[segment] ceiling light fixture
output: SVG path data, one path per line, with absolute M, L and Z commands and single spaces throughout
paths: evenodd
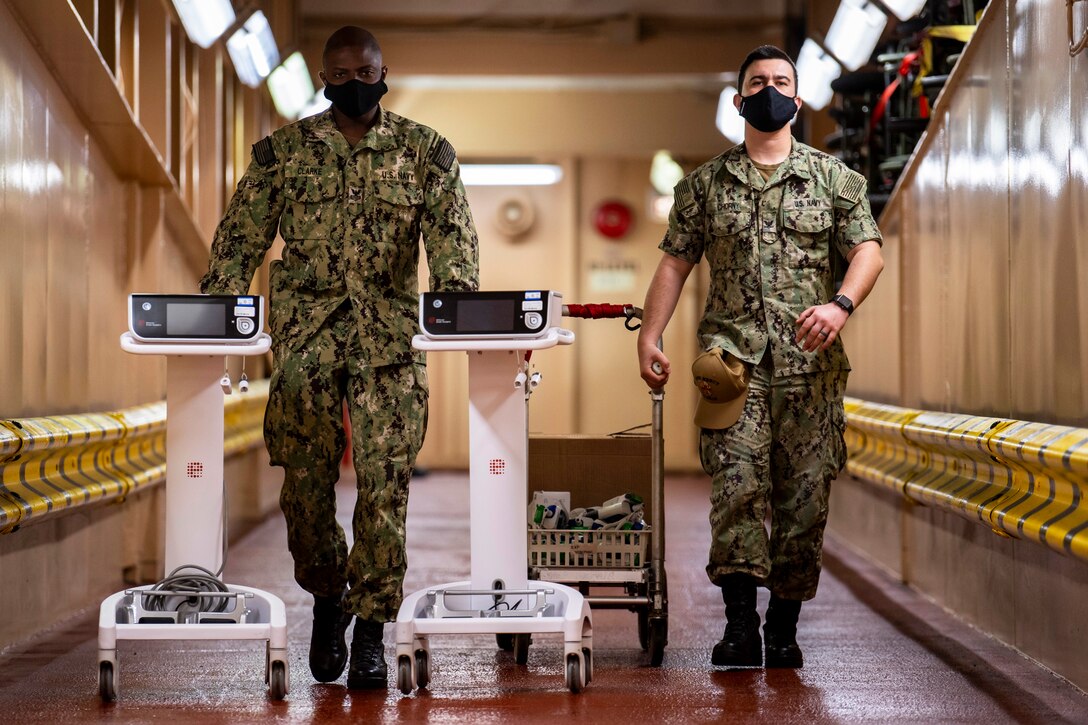
M 682 167 L 676 162 L 667 150 L 658 150 L 652 160 L 650 172 L 650 180 L 653 187 L 659 194 L 671 196 L 675 185 L 683 178 L 684 174 Z
M 830 84 L 841 74 L 841 68 L 836 60 L 829 55 L 812 39 L 805 39 L 797 59 L 798 92 L 806 104 L 814 110 L 819 110 L 827 106 L 834 94 Z
M 868 62 L 886 26 L 888 18 L 880 8 L 866 0 L 842 0 L 825 38 L 825 45 L 828 51 L 841 61 L 847 70 L 854 71 Z
M 279 54 L 271 28 L 265 15 L 259 10 L 251 15 L 241 27 L 227 40 L 227 48 L 236 72 L 243 84 L 256 89 L 279 63 Z
M 236 16 L 230 0 L 173 0 L 173 4 L 180 18 L 187 35 L 192 42 L 203 48 L 208 48 L 235 22 Z
M 540 186 L 557 184 L 563 177 L 563 170 L 559 165 L 537 164 L 461 164 L 461 180 L 465 186 Z
M 895 15 L 900 21 L 905 21 L 918 15 L 926 5 L 927 0 L 881 0 L 883 5 Z
M 302 117 L 315 93 L 313 82 L 306 63 L 301 53 L 296 51 L 271 73 L 268 78 L 268 88 L 278 112 L 284 117 L 295 120 Z

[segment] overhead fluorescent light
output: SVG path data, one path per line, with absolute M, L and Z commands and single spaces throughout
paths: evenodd
M 563 177 L 562 169 L 559 165 L 537 164 L 462 164 L 461 169 L 461 178 L 464 186 L 533 186 L 552 185 L 558 183 Z
M 823 109 L 831 100 L 834 94 L 830 84 L 841 74 L 841 66 L 812 39 L 805 39 L 797 59 L 798 92 L 806 104 L 815 110 Z
M 825 41 L 826 48 L 850 71 L 855 71 L 869 60 L 887 24 L 887 16 L 875 5 L 865 0 L 842 0 L 826 36 Z
M 745 121 L 733 103 L 733 98 L 738 92 L 734 86 L 727 86 L 720 92 L 716 118 L 716 126 L 723 136 L 735 143 L 741 143 L 744 139 L 744 131 Z
M 899 20 L 905 21 L 918 15 L 926 5 L 927 0 L 882 0 L 882 4 L 893 13 Z
M 313 82 L 305 60 L 300 52 L 294 52 L 268 76 L 268 87 L 274 103 L 280 115 L 292 119 L 301 118 L 304 111 L 309 105 L 315 93 Z
M 173 0 L 173 4 L 181 20 L 183 26 L 190 40 L 202 48 L 208 48 L 235 22 L 236 16 L 230 0 Z
M 256 89 L 279 63 L 279 53 L 267 17 L 259 10 L 251 15 L 244 24 L 227 40 L 227 48 L 236 72 L 243 84 Z

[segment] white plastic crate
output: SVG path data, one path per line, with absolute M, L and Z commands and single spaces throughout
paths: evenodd
M 646 530 L 568 530 L 528 529 L 528 554 L 530 567 L 549 568 L 580 568 L 637 569 L 645 567 L 648 563 L 647 554 L 651 532 Z

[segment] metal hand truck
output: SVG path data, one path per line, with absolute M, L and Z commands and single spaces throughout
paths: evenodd
M 578 589 L 592 608 L 627 609 L 637 614 L 639 644 L 648 653 L 651 666 L 661 666 L 667 641 L 668 625 L 667 585 L 665 567 L 665 525 L 663 483 L 664 476 L 662 418 L 664 389 L 650 390 L 652 404 L 650 465 L 651 469 L 650 494 L 653 519 L 648 530 L 577 530 L 529 529 L 529 578 L 562 584 Z M 630 304 L 563 305 L 563 315 L 582 319 L 623 318 L 627 330 L 639 330 L 642 310 Z M 529 635 L 499 635 L 496 639 L 503 650 L 514 651 L 516 661 L 522 665 L 527 661 Z M 610 595 L 590 594 L 590 587 L 623 591 Z

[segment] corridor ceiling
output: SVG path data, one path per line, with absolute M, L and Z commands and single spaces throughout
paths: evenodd
M 787 0 L 768 0 L 757 3 L 738 0 L 585 0 L 390 0 L 308 0 L 300 4 L 300 12 L 308 25 L 362 24 L 367 27 L 406 28 L 518 30 L 534 29 L 542 32 L 583 34 L 640 24 L 648 28 L 668 24 L 702 28 L 709 24 L 732 24 L 748 26 L 759 24 L 781 25 L 786 15 Z
M 390 42 L 398 51 L 395 61 L 399 74 L 454 75 L 515 75 L 676 74 L 725 73 L 734 71 L 746 52 L 761 42 L 783 44 L 789 19 L 799 17 L 801 0 L 484 0 L 307 0 L 299 4 L 301 34 L 298 40 L 312 63 L 320 60 L 313 55 L 331 32 L 344 24 L 360 25 L 374 32 L 390 60 Z M 406 47 L 417 52 L 404 53 Z

